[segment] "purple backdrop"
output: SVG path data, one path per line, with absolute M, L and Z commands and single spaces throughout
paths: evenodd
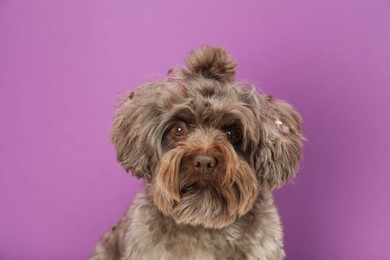
M 157 74 L 163 75 L 174 63 L 182 63 L 188 52 L 204 43 L 225 45 L 239 63 L 237 79 L 257 81 L 264 92 L 289 101 L 300 111 L 304 119 L 304 131 L 308 140 L 305 144 L 302 168 L 295 182 L 276 192 L 277 203 L 285 226 L 287 259 L 355 259 L 390 259 L 389 241 L 390 185 L 390 119 L 390 2 L 383 0 L 333 0 L 195 1 L 76 1 L 20 1 L 2 0 L 0 7 L 0 259 L 86 259 L 103 233 L 119 219 L 136 193 L 142 188 L 142 183 L 125 174 L 115 161 L 113 148 L 108 139 L 115 102 L 121 91 L 155 79 Z

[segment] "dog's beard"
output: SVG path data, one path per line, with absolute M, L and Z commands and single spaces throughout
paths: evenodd
M 232 146 L 223 143 L 215 144 L 210 148 L 202 152 L 215 156 L 218 160 L 218 164 L 215 170 L 209 175 L 202 175 L 193 169 L 192 158 L 200 152 L 195 142 L 183 142 L 163 156 L 161 165 L 154 181 L 154 202 L 163 214 L 170 216 L 179 224 L 202 225 L 207 228 L 221 228 L 232 224 L 239 217 L 245 214 L 252 208 L 258 193 L 258 187 L 257 180 L 253 171 L 247 162 L 237 156 Z

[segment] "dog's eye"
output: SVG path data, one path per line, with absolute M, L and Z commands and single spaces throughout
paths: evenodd
M 226 131 L 226 133 L 227 137 L 230 142 L 234 144 L 239 142 L 241 140 L 242 134 L 241 130 L 237 128 L 233 128 Z
M 180 122 L 173 124 L 170 130 L 172 136 L 176 139 L 180 140 L 186 137 L 188 131 L 187 127 L 184 123 Z

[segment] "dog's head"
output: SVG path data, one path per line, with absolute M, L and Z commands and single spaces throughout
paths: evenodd
M 280 186 L 294 176 L 299 164 L 301 152 L 301 120 L 299 114 L 287 103 L 275 100 L 272 97 L 258 94 L 254 87 L 234 82 L 236 63 L 224 49 L 219 47 L 205 46 L 190 54 L 186 61 L 187 67 L 170 70 L 168 78 L 157 82 L 143 85 L 123 100 L 114 122 L 111 138 L 116 148 L 118 160 L 126 171 L 131 171 L 135 176 L 145 178 L 147 187 L 155 203 L 162 213 L 173 218 L 177 223 L 200 225 L 209 228 L 221 228 L 234 222 L 236 218 L 242 216 L 252 208 L 256 198 L 261 190 L 269 190 Z

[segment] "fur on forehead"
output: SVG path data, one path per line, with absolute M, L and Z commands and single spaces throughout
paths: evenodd
M 256 127 L 253 123 L 256 119 L 252 109 L 246 99 L 246 95 L 255 95 L 253 89 L 242 88 L 240 84 L 222 84 L 214 80 L 200 78 L 196 80 L 182 81 L 178 87 L 183 93 L 184 103 L 180 102 L 176 103 L 170 111 L 164 116 L 167 121 L 181 121 L 196 126 L 208 127 L 220 130 L 235 126 L 239 127 L 243 130 L 244 138 L 243 146 L 247 146 L 247 141 L 258 142 L 258 135 L 256 131 Z

